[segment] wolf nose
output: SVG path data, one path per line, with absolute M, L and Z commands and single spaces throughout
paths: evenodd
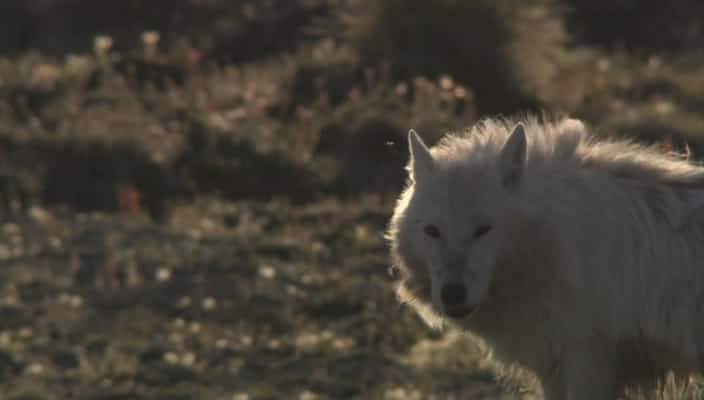
M 460 284 L 446 284 L 441 290 L 441 299 L 444 304 L 449 306 L 460 305 L 464 304 L 466 296 L 466 290 L 464 286 Z

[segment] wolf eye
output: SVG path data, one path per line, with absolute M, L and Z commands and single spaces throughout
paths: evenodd
M 474 234 L 474 238 L 478 238 L 488 233 L 492 228 L 492 226 L 487 224 L 483 224 L 478 226 Z
M 425 234 L 434 239 L 439 239 L 441 235 L 441 233 L 438 227 L 434 225 L 430 224 L 431 225 L 426 225 L 423 230 L 424 230 Z

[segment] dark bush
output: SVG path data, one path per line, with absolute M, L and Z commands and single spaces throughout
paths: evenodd
M 443 74 L 451 76 L 474 91 L 481 111 L 490 113 L 511 112 L 539 106 L 540 88 L 551 80 L 567 39 L 560 18 L 547 1 L 518 2 L 514 1 L 465 1 L 443 0 L 430 2 L 421 0 L 359 0 L 348 2 L 336 12 L 330 33 L 351 44 L 360 54 L 362 62 L 367 65 L 377 65 L 387 62 L 391 64 L 394 76 L 400 79 L 409 79 L 421 74 L 435 78 Z
M 704 49 L 704 3 L 696 0 L 675 0 L 671 1 L 649 0 L 566 0 L 566 4 L 570 10 L 568 18 L 568 27 L 573 36 L 580 41 L 605 47 L 610 50 L 622 48 L 630 51 L 645 52 L 672 52 L 681 50 Z

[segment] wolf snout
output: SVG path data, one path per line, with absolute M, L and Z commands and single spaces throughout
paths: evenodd
M 444 310 L 444 314 L 452 318 L 462 318 L 473 314 L 477 307 L 467 305 L 467 291 L 464 285 L 455 283 L 450 283 L 442 286 L 440 295 Z
M 443 286 L 441 290 L 441 300 L 445 306 L 461 306 L 465 303 L 467 295 L 465 286 L 460 284 L 454 283 L 450 283 Z

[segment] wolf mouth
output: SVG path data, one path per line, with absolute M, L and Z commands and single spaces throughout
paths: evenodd
M 458 319 L 468 317 L 475 313 L 479 306 L 444 306 L 444 314 L 451 318 Z

